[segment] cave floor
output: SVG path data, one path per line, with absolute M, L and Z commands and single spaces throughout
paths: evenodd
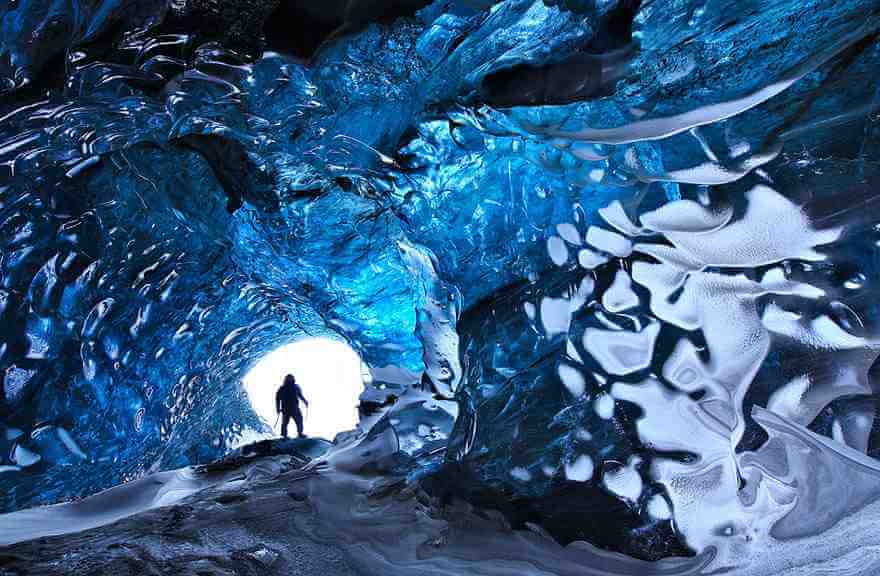
M 507 576 L 520 573 L 532 576 L 677 576 L 712 573 L 712 554 L 647 562 L 605 551 L 581 541 L 561 546 L 535 525 L 515 531 L 498 511 L 479 509 L 460 501 L 442 503 L 382 464 L 391 452 L 379 437 L 349 446 L 311 447 L 324 455 L 309 454 L 276 440 L 257 443 L 247 454 L 237 453 L 209 465 L 154 474 L 73 503 L 25 510 L 0 516 L 0 563 L 0 576 L 103 575 L 261 576 L 266 575 L 340 576 Z M 804 555 L 801 562 L 779 563 L 773 555 L 726 571 L 732 576 L 812 576 L 817 566 L 831 566 L 829 573 L 868 576 L 876 575 L 876 545 L 869 544 L 857 518 L 837 525 L 828 541 L 850 543 L 846 548 L 823 547 L 818 540 L 796 541 L 786 545 L 802 551 L 804 543 L 828 553 L 820 564 Z M 779 545 L 780 557 L 797 558 Z
M 306 513 L 309 504 L 291 495 L 288 479 L 264 484 L 257 491 L 210 489 L 182 503 L 145 512 L 109 525 L 73 534 L 38 539 L 0 549 L 0 574 L 56 575 L 80 575 L 111 574 L 115 576 L 173 574 L 198 576 L 207 575 L 347 575 L 356 574 L 341 547 L 320 543 L 297 527 L 296 517 Z
M 220 484 L 206 488 L 174 504 L 147 510 L 110 524 L 73 533 L 39 538 L 0 548 L 0 575 L 82 575 L 111 574 L 115 576 L 173 574 L 198 576 L 207 575 L 271 575 L 278 574 L 303 575 L 320 574 L 328 576 L 357 574 L 348 561 L 342 547 L 319 542 L 297 526 L 297 521 L 308 515 L 310 507 L 300 486 L 316 472 L 281 471 L 290 464 L 288 459 L 273 457 L 266 467 L 269 477 L 258 480 L 245 478 L 231 469 Z
M 402 478 L 386 474 L 367 475 L 294 455 L 270 455 L 247 459 L 229 459 L 192 471 L 202 484 L 192 483 L 177 501 L 172 489 L 155 505 L 156 486 L 171 486 L 166 477 L 141 479 L 115 502 L 137 498 L 154 504 L 121 520 L 82 530 L 77 528 L 96 524 L 86 516 L 106 507 L 107 494 L 75 503 L 29 510 L 9 516 L 9 521 L 27 517 L 34 534 L 51 533 L 0 548 L 0 576 L 25 575 L 115 576 L 156 575 L 212 576 L 289 575 L 332 576 L 361 575 L 566 574 L 636 574 L 693 573 L 700 568 L 691 558 L 649 564 L 606 552 L 584 543 L 562 547 L 534 527 L 530 530 L 512 530 L 500 513 L 475 509 L 461 502 L 440 507 L 431 497 Z M 64 512 L 68 506 L 78 506 L 76 514 Z M 136 490 L 150 493 L 145 496 L 132 493 Z M 51 523 L 68 525 L 51 528 Z

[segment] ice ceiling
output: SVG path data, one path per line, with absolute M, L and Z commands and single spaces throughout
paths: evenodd
M 561 542 L 583 539 L 646 560 L 713 550 L 715 566 L 737 566 L 844 523 L 852 529 L 875 522 L 880 494 L 876 385 L 870 369 L 880 351 L 877 301 L 880 161 L 880 4 L 870 0 L 503 0 L 280 2 L 276 0 L 24 0 L 0 2 L 0 90 L 0 508 L 7 510 L 81 496 L 151 471 L 217 458 L 246 428 L 259 426 L 239 381 L 264 353 L 300 338 L 334 335 L 352 344 L 374 376 L 363 400 L 393 427 L 416 477 L 437 490 L 503 509 L 517 522 L 536 522 Z

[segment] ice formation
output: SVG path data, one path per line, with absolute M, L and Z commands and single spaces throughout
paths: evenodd
M 497 0 L 398 0 L 390 2 L 31 0 L 0 5 L 0 512 L 75 499 L 129 481 L 219 458 L 250 429 L 260 429 L 239 380 L 265 353 L 300 338 L 327 335 L 346 340 L 372 370 L 359 429 L 340 441 L 326 462 L 342 475 L 360 471 L 365 460 L 403 474 L 411 485 L 503 514 L 512 525 L 546 535 L 567 547 L 556 560 L 535 561 L 562 574 L 584 561 L 595 574 L 659 573 L 877 573 L 880 554 L 873 540 L 880 498 L 876 363 L 880 350 L 876 281 L 880 228 L 875 192 L 880 180 L 880 4 L 870 0 Z M 490 543 L 521 560 L 514 535 Z M 382 548 L 381 532 L 362 527 L 365 546 Z M 478 551 L 459 541 L 457 551 L 470 558 Z

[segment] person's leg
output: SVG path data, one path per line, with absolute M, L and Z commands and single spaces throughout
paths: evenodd
M 291 417 L 288 413 L 284 413 L 282 417 L 282 423 L 281 432 L 283 439 L 288 437 L 287 427 Z
M 292 415 L 294 419 L 297 429 L 298 437 L 303 437 L 303 416 L 300 410 L 296 410 Z

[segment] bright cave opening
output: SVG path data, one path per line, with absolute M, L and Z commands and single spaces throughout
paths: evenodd
M 243 387 L 256 414 L 272 429 L 274 434 L 280 434 L 280 424 L 275 405 L 275 394 L 287 374 L 293 374 L 309 404 L 301 407 L 304 418 L 303 430 L 306 435 L 331 440 L 340 432 L 355 429 L 359 419 L 358 409 L 359 397 L 364 389 L 364 379 L 368 377 L 368 371 L 358 355 L 352 348 L 342 341 L 328 338 L 310 338 L 293 342 L 277 348 L 260 359 L 242 380 Z M 291 437 L 296 435 L 296 426 L 291 421 L 288 431 Z

